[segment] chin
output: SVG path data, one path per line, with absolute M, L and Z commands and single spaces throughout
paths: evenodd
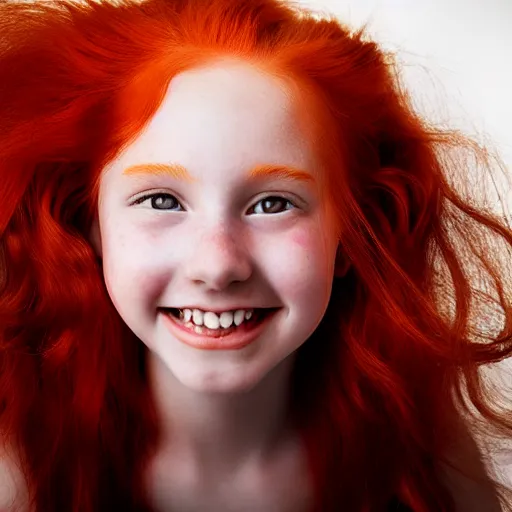
M 199 393 L 214 394 L 236 394 L 248 392 L 258 385 L 264 376 L 251 374 L 241 366 L 231 371 L 218 369 L 206 370 L 202 371 L 196 368 L 194 372 L 178 371 L 173 371 L 172 367 L 170 369 L 174 374 L 175 378 L 181 382 L 181 384 L 189 389 Z

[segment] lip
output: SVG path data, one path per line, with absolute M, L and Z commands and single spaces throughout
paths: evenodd
M 260 336 L 279 309 L 270 310 L 261 320 L 254 324 L 247 324 L 243 323 L 231 333 L 221 337 L 214 337 L 196 333 L 187 329 L 181 324 L 170 314 L 161 311 L 164 324 L 171 334 L 181 342 L 193 348 L 204 350 L 238 350 L 247 346 L 256 340 Z

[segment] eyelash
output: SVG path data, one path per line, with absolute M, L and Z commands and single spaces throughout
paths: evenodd
M 171 194 L 161 192 L 145 194 L 144 196 L 140 197 L 133 201 L 132 205 L 137 205 L 141 204 L 150 199 L 154 200 L 154 199 L 159 197 L 167 199 L 172 198 L 176 204 L 183 208 L 177 198 Z M 250 210 L 254 209 L 256 206 L 264 201 L 273 200 L 277 200 L 281 201 L 285 203 L 285 211 L 297 208 L 293 201 L 288 198 L 282 196 L 276 195 L 269 195 L 259 200 L 255 205 L 250 208 Z M 182 210 L 167 209 L 151 208 L 158 211 L 180 211 Z M 283 211 L 278 211 L 280 212 L 268 213 L 265 215 L 274 215 L 278 213 L 283 213 Z M 289 208 L 290 205 L 293 208 Z

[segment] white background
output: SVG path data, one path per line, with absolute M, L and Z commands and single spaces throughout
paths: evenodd
M 403 78 L 415 101 L 416 108 L 430 119 L 445 126 L 460 129 L 498 152 L 512 175 L 512 0 L 297 0 L 297 4 L 306 6 L 316 11 L 335 14 L 340 21 L 356 28 L 369 21 L 369 34 L 386 49 L 397 51 L 400 61 L 404 63 Z M 506 198 L 508 208 L 512 211 L 512 193 L 502 184 L 500 190 Z

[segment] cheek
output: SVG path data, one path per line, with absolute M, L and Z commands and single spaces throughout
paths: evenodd
M 333 275 L 334 258 L 330 256 L 324 235 L 316 225 L 295 230 L 272 242 L 272 250 L 268 250 L 266 254 L 267 268 L 273 283 L 278 283 L 282 293 L 299 296 L 323 295 L 330 292 Z
M 307 249 L 311 247 L 312 241 L 311 243 L 311 238 L 307 233 L 301 232 L 296 232 L 291 235 L 291 240 L 293 244 L 303 249 Z
M 293 231 L 290 235 L 290 242 L 294 245 L 304 250 L 315 254 L 316 258 L 321 259 L 323 258 L 328 265 L 333 257 L 337 243 L 333 236 L 329 234 L 330 230 L 326 227 L 328 224 L 323 216 L 318 216 L 309 224 L 299 229 Z
M 123 310 L 131 304 L 135 304 L 141 301 L 150 305 L 156 299 L 161 291 L 163 284 L 162 268 L 158 261 L 159 250 L 150 244 L 141 243 L 140 239 L 133 231 L 124 233 L 121 226 L 117 224 L 117 229 L 105 229 L 105 233 L 102 237 L 103 247 L 103 273 L 106 287 L 113 302 L 118 310 Z
M 293 322 L 296 339 L 305 340 L 314 332 L 324 315 L 330 299 L 332 287 L 334 270 L 334 264 L 333 257 L 329 258 L 326 248 L 326 240 L 318 226 L 314 226 L 309 229 L 295 230 L 287 235 L 283 235 L 268 252 L 268 258 L 266 263 L 267 273 L 267 279 L 273 287 L 276 295 L 289 309 Z
M 311 228 L 296 231 L 290 234 L 289 243 L 290 252 L 296 254 L 298 258 L 304 258 L 307 262 L 316 265 L 309 270 L 313 273 L 316 271 L 320 272 L 324 269 L 328 269 L 333 265 L 334 261 L 331 252 L 329 242 L 319 226 L 315 226 Z

